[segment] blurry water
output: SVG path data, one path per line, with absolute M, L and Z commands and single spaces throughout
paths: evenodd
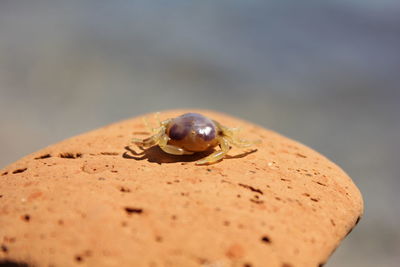
M 366 203 L 365 216 L 359 225 L 334 254 L 327 266 L 397 266 L 400 261 L 400 213 L 398 191 L 399 187 L 400 113 L 400 1 L 375 1 L 231 1 L 17 1 L 0 1 L 0 168 L 33 151 L 76 134 L 119 120 L 147 112 L 180 107 L 211 108 L 250 120 L 307 144 L 332 159 L 346 170 L 361 189 Z

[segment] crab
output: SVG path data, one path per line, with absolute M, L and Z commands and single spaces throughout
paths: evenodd
M 223 125 L 218 122 L 198 113 L 186 113 L 180 116 L 162 121 L 158 120 L 158 113 L 156 114 L 159 125 L 157 128 L 150 128 L 146 120 L 144 120 L 145 124 L 151 131 L 153 135 L 145 139 L 140 139 L 134 138 L 132 142 L 143 148 L 148 148 L 157 145 L 166 153 L 174 155 L 191 155 L 197 152 L 202 152 L 207 151 L 219 145 L 220 150 L 215 151 L 209 155 L 195 162 L 195 165 L 202 165 L 211 164 L 222 160 L 227 154 L 233 145 L 244 149 L 260 142 L 259 140 L 255 141 L 251 141 L 237 138 L 236 135 L 238 128 L 229 128 Z

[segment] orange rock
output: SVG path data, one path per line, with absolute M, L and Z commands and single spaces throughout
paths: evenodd
M 0 171 L 0 262 L 19 262 L 34 266 L 216 266 L 220 267 L 237 266 L 319 266 L 325 262 L 340 242 L 359 220 L 363 210 L 363 202 L 359 191 L 352 181 L 339 167 L 308 147 L 259 126 L 219 113 L 208 111 L 197 111 L 230 127 L 243 127 L 241 135 L 249 140 L 261 139 L 262 143 L 248 150 L 233 148 L 223 161 L 209 166 L 195 166 L 194 161 L 205 155 L 181 156 L 166 155 L 155 146 L 144 152 L 130 142 L 132 137 L 145 138 L 148 134 L 141 117 L 117 123 L 64 141 L 27 156 Z M 175 110 L 161 113 L 162 119 L 178 116 L 188 110 Z

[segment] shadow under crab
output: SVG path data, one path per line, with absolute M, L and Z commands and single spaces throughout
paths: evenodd
M 165 152 L 157 146 L 155 146 L 145 149 L 141 147 L 142 151 L 138 152 L 126 145 L 125 149 L 126 151 L 122 154 L 123 158 L 137 160 L 137 161 L 146 160 L 151 163 L 163 164 L 164 163 L 176 163 L 180 162 L 182 163 L 195 162 L 213 153 L 216 149 L 211 149 L 207 151 L 199 152 L 195 153 L 191 155 L 177 155 L 169 154 Z M 252 150 L 248 151 L 232 156 L 228 155 L 223 159 L 234 159 L 243 158 L 251 154 L 255 153 L 258 149 L 254 149 Z

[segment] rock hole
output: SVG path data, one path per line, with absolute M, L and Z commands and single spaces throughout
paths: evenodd
M 51 154 L 45 154 L 34 158 L 35 160 L 42 159 L 50 158 L 51 156 Z
M 1 251 L 4 251 L 2 252 L 7 253 L 8 251 L 8 247 L 4 245 L 1 245 Z
M 0 267 L 30 267 L 27 263 L 14 261 L 8 260 L 0 260 Z
M 261 241 L 265 243 L 271 243 L 271 241 L 269 237 L 267 236 L 262 236 Z
M 77 255 L 76 257 L 75 255 L 75 261 L 78 262 L 82 262 L 83 260 L 82 256 Z
M 0 198 L 4 197 L 2 196 L 4 195 L 0 195 Z
M 229 226 L 230 225 L 230 221 L 226 220 L 223 222 L 224 226 Z
M 8 171 L 4 172 L 1 174 L 3 176 L 8 174 Z
M 334 226 L 336 226 L 336 224 L 334 220 L 332 219 L 330 219 L 331 224 Z
M 82 153 L 77 153 L 63 152 L 65 153 L 61 153 L 60 152 L 59 157 L 63 158 L 72 159 L 80 158 L 82 157 Z
M 322 267 L 326 264 L 325 263 L 322 263 L 318 264 L 318 267 Z
M 133 214 L 141 214 L 143 211 L 143 209 L 139 208 L 129 207 L 125 207 L 125 210 L 128 215 Z
M 252 264 L 250 263 L 244 263 L 243 267 L 252 267 Z
M 355 221 L 355 226 L 358 224 L 361 218 L 362 217 L 358 216 L 356 222 Z M 0 197 L 1 197 L 1 196 L 0 195 Z
M 257 204 L 261 204 L 265 202 L 263 200 L 255 199 L 250 199 L 250 201 Z
M 282 267 L 292 267 L 292 265 L 288 263 L 282 263 Z
M 314 182 L 322 186 L 325 186 L 326 188 L 327 185 L 318 181 Z
M 157 241 L 155 242 L 162 242 L 163 240 L 164 239 L 160 236 L 156 236 L 155 240 Z
M 102 152 L 99 154 L 103 155 L 112 156 L 116 156 L 120 154 L 116 152 Z
M 315 202 L 318 202 L 319 200 L 315 198 L 311 198 L 309 199 Z
M 308 193 L 303 193 L 303 196 L 310 197 L 310 194 Z
M 119 187 L 120 192 L 127 193 L 131 192 L 131 190 L 129 188 L 122 186 Z
M 177 220 L 177 216 L 176 215 L 172 215 L 171 218 L 173 220 Z
M 27 222 L 29 222 L 31 218 L 29 214 L 24 214 L 26 215 L 22 216 L 22 219 Z
M 238 185 L 242 187 L 250 190 L 257 193 L 262 194 L 263 194 L 263 190 L 262 192 L 260 189 L 253 187 L 252 186 L 240 183 Z
M 298 157 L 305 158 L 306 158 L 308 157 L 304 155 L 299 153 L 294 154 Z
M 28 168 L 19 168 L 21 169 L 17 169 L 12 172 L 14 174 L 25 172 L 27 169 Z

